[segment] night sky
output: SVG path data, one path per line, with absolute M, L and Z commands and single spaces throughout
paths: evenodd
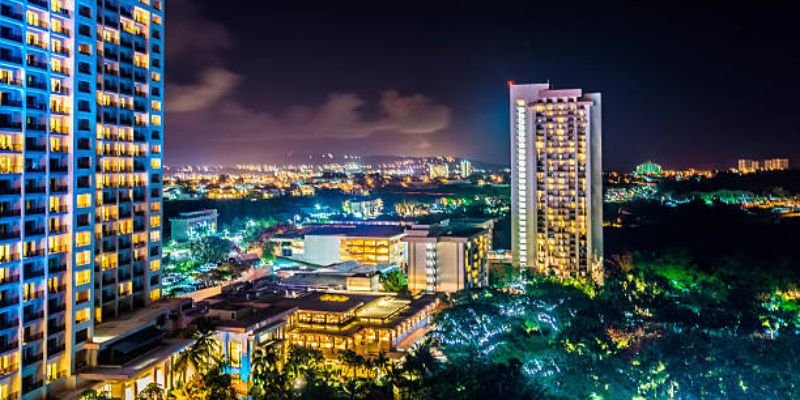
M 311 153 L 327 152 L 366 155 L 454 155 L 507 165 L 509 149 L 507 81 L 528 82 L 548 81 L 560 88 L 576 87 L 603 93 L 604 168 L 627 169 L 649 158 L 671 167 L 730 167 L 739 156 L 763 158 L 782 155 L 800 163 L 800 37 L 795 13 L 785 4 L 737 6 L 732 2 L 709 4 L 661 2 L 665 4 L 557 1 L 495 2 L 378 2 L 243 0 L 167 0 L 167 164 L 255 162 L 301 162 Z

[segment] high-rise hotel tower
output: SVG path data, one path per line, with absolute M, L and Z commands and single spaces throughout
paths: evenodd
M 160 296 L 161 218 L 163 127 L 163 84 L 164 48 L 163 4 L 161 0 L 1 0 L 0 21 L 0 399 L 54 397 L 54 388 L 94 365 L 111 364 L 124 353 L 119 346 L 113 355 L 104 351 L 115 339 L 111 322 L 151 306 Z M 116 329 L 133 329 L 130 320 Z
M 538 272 L 563 277 L 590 277 L 597 280 L 602 279 L 603 244 L 602 237 L 601 116 L 601 97 L 599 93 L 585 94 L 579 89 L 554 89 L 548 84 L 510 84 L 512 185 L 512 246 L 515 265 L 525 268 L 531 268 Z

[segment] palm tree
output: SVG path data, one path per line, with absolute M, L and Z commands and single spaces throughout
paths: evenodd
M 369 360 L 371 369 L 375 372 L 374 378 L 385 375 L 388 371 L 392 362 L 386 355 L 384 352 L 380 352 L 377 356 Z
M 108 392 L 104 391 L 100 392 L 90 389 L 81 393 L 79 400 L 119 400 L 118 398 L 114 397 Z
M 164 391 L 162 387 L 155 383 L 150 383 L 141 391 L 136 395 L 136 400 L 165 400 L 165 395 Z
M 174 364 L 174 369 L 180 372 L 181 382 L 185 382 L 187 373 L 190 368 L 195 372 L 200 372 L 206 370 L 211 364 L 219 353 L 219 344 L 217 341 L 215 332 L 211 330 L 206 331 L 196 331 L 193 335 L 194 342 L 190 345 L 176 357 Z
M 350 349 L 346 349 L 346 350 L 339 352 L 338 357 L 339 361 L 346 366 L 352 369 L 353 378 L 356 378 L 358 368 L 363 366 L 365 363 L 365 359 L 354 351 Z
M 277 352 L 274 347 L 266 348 L 259 347 L 253 352 L 252 365 L 252 384 L 249 393 L 255 400 L 284 400 L 290 398 L 290 392 L 288 388 L 288 379 L 285 373 L 279 369 L 278 365 L 279 357 Z

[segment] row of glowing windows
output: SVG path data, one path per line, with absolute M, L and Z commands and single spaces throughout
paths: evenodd
M 64 33 L 64 21 L 58 18 L 52 18 L 51 17 L 49 26 L 45 15 L 40 15 L 40 13 L 30 10 L 26 11 L 26 20 L 29 25 L 31 25 L 47 29 L 48 25 L 54 32 Z M 55 7 L 56 2 L 60 4 L 57 0 L 54 0 L 53 4 Z M 55 9 L 52 11 L 59 11 L 59 9 Z

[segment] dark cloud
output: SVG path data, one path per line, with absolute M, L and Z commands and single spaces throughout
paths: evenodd
M 192 150 L 173 148 L 167 155 L 170 162 L 196 161 L 195 153 L 206 154 L 220 162 L 242 161 L 241 156 L 250 157 L 250 161 L 268 161 L 276 149 L 283 151 L 300 151 L 322 147 L 330 140 L 344 141 L 359 140 L 358 146 L 369 146 L 381 153 L 392 153 L 383 145 L 394 142 L 394 149 L 408 149 L 426 150 L 432 147 L 432 136 L 448 128 L 451 122 L 451 109 L 420 93 L 405 95 L 394 89 L 382 91 L 372 103 L 356 92 L 331 92 L 320 105 L 295 105 L 278 111 L 245 104 L 238 96 L 252 77 L 244 77 L 234 72 L 226 65 L 223 53 L 232 48 L 231 33 L 221 25 L 206 18 L 195 5 L 187 0 L 172 0 L 169 11 L 171 31 L 168 57 L 179 62 L 181 66 L 194 65 L 194 74 L 181 74 L 180 80 L 169 83 L 167 88 L 168 138 L 181 146 L 192 145 Z M 265 92 L 258 95 L 264 98 L 277 94 Z M 227 150 L 225 156 L 220 158 L 218 151 L 223 148 Z M 199 142 L 213 148 L 196 148 Z M 254 154 L 252 148 L 269 149 Z M 260 103 L 258 99 L 251 99 L 247 104 Z M 192 155 L 191 160 L 186 160 L 188 154 Z

